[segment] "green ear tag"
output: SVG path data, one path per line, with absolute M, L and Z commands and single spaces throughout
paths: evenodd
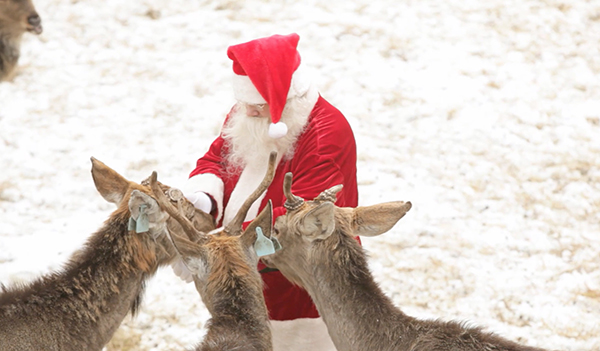
M 281 244 L 280 243 L 277 238 L 273 237 L 272 236 L 270 240 L 271 240 L 274 246 L 274 250 L 277 251 L 281 250 L 282 248 Z
M 275 249 L 273 243 L 269 238 L 265 237 L 262 231 L 262 228 L 258 227 L 256 229 L 257 236 L 256 240 L 254 244 L 254 248 L 259 258 L 260 257 L 268 255 L 275 253 Z
M 148 232 L 149 230 L 149 221 L 148 216 L 145 211 L 145 210 L 147 206 L 145 204 L 141 204 L 139 210 L 140 212 L 138 217 L 136 220 L 136 233 Z
M 128 231 L 134 230 L 136 227 L 136 221 L 132 218 L 134 217 L 130 217 L 129 219 L 128 226 Z

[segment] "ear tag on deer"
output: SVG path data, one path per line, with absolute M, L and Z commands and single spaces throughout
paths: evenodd
M 145 211 L 147 206 L 146 204 L 142 204 L 139 208 L 139 214 L 137 219 L 136 220 L 136 233 L 148 232 L 149 230 L 149 221 L 147 213 Z
M 134 217 L 130 217 L 129 219 L 128 226 L 128 231 L 134 230 L 136 227 L 136 221 L 132 218 Z
M 136 233 L 140 233 L 149 231 L 149 221 L 148 216 L 145 212 L 147 205 L 143 204 L 139 208 L 139 213 L 137 219 L 130 217 L 128 224 L 128 230 L 130 231 L 135 229 Z
M 280 243 L 277 238 L 273 237 L 270 238 L 270 239 L 273 243 L 275 252 L 276 252 L 282 249 L 282 247 Z
M 254 248 L 259 258 L 260 257 L 272 254 L 276 252 L 274 242 L 265 236 L 263 235 L 262 228 L 258 227 L 256 229 L 257 236 L 256 240 L 254 244 Z M 279 243 L 277 243 L 279 246 L 280 247 Z

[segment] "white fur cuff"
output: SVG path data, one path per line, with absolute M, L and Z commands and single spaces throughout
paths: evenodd
M 211 173 L 205 173 L 196 175 L 188 179 L 182 190 L 184 194 L 189 193 L 193 193 L 198 191 L 202 191 L 210 195 L 216 202 L 218 211 L 217 222 L 219 222 L 223 214 L 224 182 L 218 177 Z

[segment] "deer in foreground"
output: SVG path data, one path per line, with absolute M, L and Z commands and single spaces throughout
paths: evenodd
M 181 226 L 160 209 L 147 182 L 140 184 L 129 181 L 101 162 L 92 158 L 92 174 L 96 188 L 105 199 L 118 207 L 98 231 L 91 235 L 84 247 L 73 254 L 62 270 L 44 275 L 31 283 L 0 289 L 0 351 L 37 351 L 41 350 L 82 351 L 101 350 L 130 311 L 134 316 L 140 306 L 145 283 L 156 271 L 158 267 L 172 262 L 178 256 L 167 234 L 175 238 L 182 234 Z M 214 228 L 212 217 L 194 208 L 192 203 L 180 203 L 180 208 L 196 229 L 203 230 Z M 164 185 L 154 184 L 160 191 L 170 193 L 170 188 Z
M 306 289 L 315 303 L 333 341 L 338 350 L 351 351 L 375 350 L 380 351 L 543 351 L 540 349 L 521 345 L 475 327 L 469 327 L 464 323 L 433 320 L 420 320 L 409 316 L 393 305 L 392 301 L 382 291 L 369 271 L 366 254 L 353 237 L 358 236 L 377 236 L 390 230 L 411 208 L 411 202 L 392 202 L 358 208 L 341 208 L 334 205 L 336 194 L 342 189 L 341 185 L 330 188 L 311 201 L 305 201 L 291 193 L 291 174 L 287 173 L 284 182 L 287 214 L 276 219 L 273 235 L 281 242 L 282 250 L 262 258 L 266 265 L 279 269 L 286 278 Z
M 232 221 L 225 227 L 208 233 L 197 230 L 192 224 L 166 197 L 156 185 L 156 173 L 151 178 L 151 186 L 160 206 L 173 218 L 177 220 L 188 236 L 194 239 L 190 240 L 183 237 L 171 236 L 175 247 L 193 276 L 195 286 L 211 315 L 211 319 L 207 322 L 207 332 L 204 339 L 195 351 L 227 351 L 231 350 L 258 351 L 273 351 L 271 332 L 268 314 L 262 291 L 262 280 L 257 270 L 258 258 L 256 246 L 257 240 L 268 240 L 272 226 L 272 206 L 270 202 L 252 222 L 242 231 L 242 225 L 250 207 L 269 186 L 274 176 L 276 152 L 270 154 L 268 172 L 259 186 L 244 203 Z
M 21 40 L 24 33 L 29 32 L 38 35 L 42 33 L 41 19 L 37 12 L 31 0 L 0 0 L 0 82 L 12 79 L 14 75 L 16 66 L 19 61 Z

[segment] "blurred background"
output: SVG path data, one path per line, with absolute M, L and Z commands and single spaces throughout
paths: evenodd
M 42 36 L 24 35 L 17 77 L 0 85 L 0 282 L 6 285 L 27 281 L 60 267 L 115 209 L 96 192 L 90 173 L 92 155 L 131 180 L 140 181 L 156 170 L 161 181 L 176 188 L 184 183 L 196 160 L 205 152 L 234 101 L 230 87 L 231 62 L 226 55 L 226 47 L 260 37 L 295 32 L 300 35 L 299 50 L 323 96 L 343 112 L 354 129 L 358 148 L 360 205 L 399 200 L 412 201 L 413 208 L 387 235 L 363 240 L 375 278 L 398 306 L 414 317 L 464 320 L 530 345 L 563 350 L 600 350 L 600 0 L 517 0 L 377 0 L 331 1 L 33 0 L 45 26 Z M 209 316 L 193 286 L 184 284 L 166 267 L 150 282 L 139 316 L 126 319 L 106 350 L 171 350 L 191 347 L 202 339 L 204 323 Z

